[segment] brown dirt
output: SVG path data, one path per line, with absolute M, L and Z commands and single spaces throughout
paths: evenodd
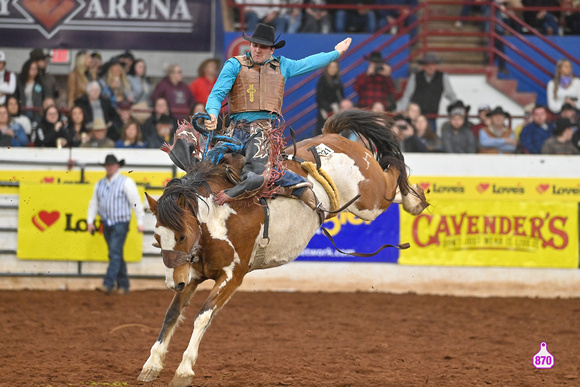
M 258 293 L 238 292 L 216 318 L 202 341 L 198 361 L 194 368 L 196 373 L 195 384 L 202 386 L 546 386 L 580 384 L 580 352 L 577 347 L 580 336 L 580 299 L 468 298 L 367 293 Z M 161 378 L 149 384 L 138 382 L 136 378 L 155 340 L 172 292 L 158 291 L 136 291 L 126 296 L 107 296 L 94 292 L 0 291 L 0 386 L 164 386 L 169 383 L 191 336 L 193 318 L 208 292 L 198 293 L 186 312 L 186 319 L 173 338 Z M 555 367 L 548 370 L 535 370 L 532 365 L 532 356 L 539 350 L 541 341 L 548 342 L 548 350 L 555 356 Z

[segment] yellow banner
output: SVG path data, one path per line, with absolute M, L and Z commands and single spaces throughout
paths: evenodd
M 398 263 L 408 265 L 501 266 L 528 267 L 568 268 L 578 268 L 578 204 L 569 202 L 508 201 L 440 200 L 430 198 L 433 206 L 416 218 L 401 210 L 401 241 L 411 243 L 411 249 L 402 251 Z
M 56 260 L 91 261 L 108 261 L 108 250 L 100 225 L 100 219 L 97 218 L 96 225 L 100 231 L 91 236 L 87 231 L 87 223 L 86 219 L 88 206 L 93 193 L 94 184 L 42 184 L 25 182 L 20 184 L 19 191 L 18 240 L 17 257 L 21 259 Z M 137 231 L 136 219 L 133 214 L 124 248 L 124 257 L 127 262 L 136 262 L 142 259 L 142 234 Z M 143 189 L 139 188 L 140 193 L 143 198 Z
M 509 178 L 487 177 L 429 177 L 411 176 L 411 182 L 420 186 L 424 189 L 430 191 L 429 198 L 434 199 L 507 200 L 562 201 L 580 202 L 580 179 L 544 178 Z

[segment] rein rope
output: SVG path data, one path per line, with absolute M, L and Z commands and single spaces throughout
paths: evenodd
M 206 129 L 198 123 L 198 119 L 203 119 L 207 120 L 211 117 L 207 114 L 199 112 L 193 115 L 190 120 L 191 125 L 198 133 L 206 138 L 207 142 L 206 142 L 204 154 L 201 161 L 207 160 L 206 159 L 217 165 L 219 163 L 226 153 L 236 153 L 242 149 L 242 145 L 240 141 L 232 137 L 215 133 Z M 209 149 L 210 143 L 213 141 L 220 142 L 211 149 Z

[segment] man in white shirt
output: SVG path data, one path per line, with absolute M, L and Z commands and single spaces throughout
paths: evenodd
M 96 289 L 110 295 L 114 291 L 116 285 L 118 294 L 127 294 L 129 290 L 129 281 L 126 262 L 123 257 L 123 249 L 129 228 L 129 224 L 131 217 L 131 208 L 135 211 L 139 233 L 144 231 L 144 211 L 140 196 L 135 183 L 131 178 L 120 174 L 119 170 L 124 164 L 126 160 L 118 160 L 114 155 L 108 154 L 105 160 L 106 177 L 98 181 L 95 187 L 93 195 L 89 205 L 87 218 L 88 230 L 92 235 L 96 229 L 94 223 L 97 213 L 100 217 L 103 228 L 103 233 L 109 249 L 109 265 L 102 285 Z
M 16 75 L 12 72 L 10 72 L 5 69 L 6 63 L 6 56 L 4 51 L 0 51 L 0 105 L 4 105 L 6 101 L 6 97 L 12 95 L 16 90 L 17 84 Z

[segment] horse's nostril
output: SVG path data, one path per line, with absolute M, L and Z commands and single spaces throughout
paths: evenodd
M 185 283 L 183 282 L 178 283 L 175 287 L 176 291 L 182 291 L 184 289 L 185 285 Z

